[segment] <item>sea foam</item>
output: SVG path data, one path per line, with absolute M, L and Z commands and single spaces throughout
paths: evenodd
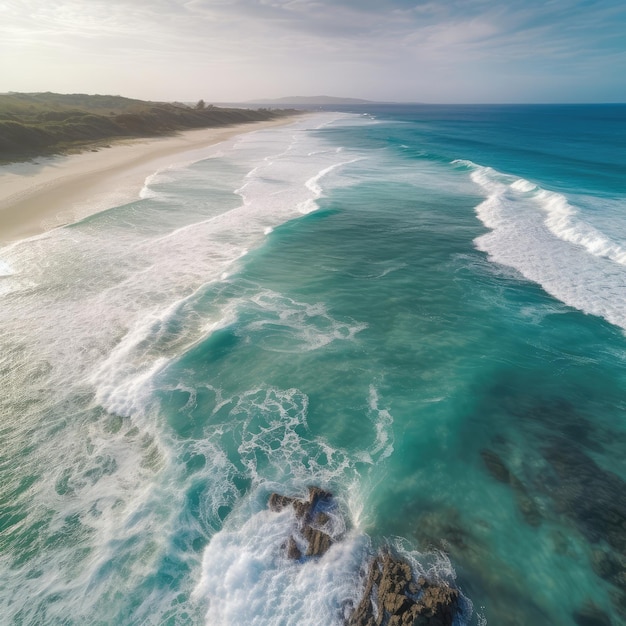
M 291 532 L 293 514 L 289 509 L 278 514 L 262 509 L 240 525 L 223 531 L 214 537 L 204 554 L 201 579 L 194 592 L 195 597 L 208 600 L 209 606 L 206 616 L 206 624 L 213 626 L 230 626 L 234 624 L 254 624 L 259 625 L 272 623 L 288 625 L 305 624 L 313 626 L 318 624 L 337 625 L 344 623 L 344 611 L 349 603 L 354 603 L 358 596 L 358 573 L 369 546 L 369 539 L 362 533 L 354 532 L 332 546 L 320 561 L 312 560 L 302 563 L 287 560 L 283 547 Z
M 27 624 L 73 617 L 86 623 L 105 613 L 121 623 L 150 615 L 178 615 L 174 593 L 162 588 L 158 600 L 146 600 L 130 618 L 124 602 L 113 600 L 120 587 L 140 597 L 147 580 L 157 581 L 159 570 L 180 557 L 180 543 L 196 541 L 202 533 L 219 531 L 224 513 L 242 497 L 234 479 L 253 478 L 266 444 L 256 431 L 244 429 L 240 443 L 242 457 L 235 467 L 217 432 L 210 439 L 180 443 L 163 426 L 156 393 L 167 370 L 187 349 L 237 317 L 220 291 L 248 251 L 260 246 L 274 227 L 301 215 L 298 205 L 317 194 L 306 183 L 347 157 L 305 132 L 312 126 L 333 123 L 334 113 L 300 119 L 291 129 L 273 129 L 230 140 L 220 147 L 221 156 L 200 154 L 196 163 L 163 169 L 148 179 L 140 199 L 89 217 L 73 225 L 4 247 L 1 252 L 3 353 L 0 363 L 11 379 L 2 399 L 20 419 L 10 424 L 12 453 L 20 462 L 20 471 L 38 477 L 26 494 L 14 500 L 38 529 L 38 541 L 57 546 L 32 557 L 26 565 L 10 570 L 12 606 L 2 605 L 10 619 L 19 613 Z M 297 430 L 305 427 L 306 412 L 296 412 L 288 429 L 279 408 L 297 407 L 302 396 L 294 391 L 264 391 L 261 399 L 256 392 L 231 401 L 236 408 L 266 411 L 269 425 L 285 444 L 285 454 L 305 455 Z M 319 441 L 320 468 L 333 473 L 348 462 L 345 454 Z M 178 520 L 188 492 L 195 493 L 205 481 L 209 482 L 196 518 Z M 290 324 L 311 347 L 325 341 L 325 330 L 307 337 L 305 319 Z M 27 542 L 28 523 L 10 529 L 17 546 Z M 337 327 L 339 337 L 352 337 L 357 330 L 350 321 Z M 194 610 L 188 602 L 181 605 L 180 615 Z M 185 557 L 186 567 L 193 566 L 193 552 Z M 190 408 L 197 388 L 188 391 Z M 197 581 L 180 583 L 182 592 Z
M 566 304 L 587 313 L 600 316 L 626 330 L 626 249 L 586 221 L 581 213 L 567 199 L 563 194 L 544 189 L 532 182 L 466 161 L 454 161 L 453 165 L 468 170 L 471 178 L 487 196 L 476 208 L 477 217 L 492 231 L 476 239 L 476 246 L 488 254 L 492 260 L 514 268 L 528 279 L 538 283 L 549 293 Z

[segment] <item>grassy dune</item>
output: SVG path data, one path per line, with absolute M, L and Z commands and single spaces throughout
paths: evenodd
M 0 161 L 5 162 L 24 160 L 37 156 L 83 149 L 115 139 L 161 136 L 189 129 L 225 126 L 233 124 L 273 119 L 294 112 L 283 110 L 221 108 L 210 106 L 199 109 L 180 103 L 161 103 L 137 100 L 115 96 L 75 94 L 36 93 L 30 94 L 10 93 L 0 95 Z

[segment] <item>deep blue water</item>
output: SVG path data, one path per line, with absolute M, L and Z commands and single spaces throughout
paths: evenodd
M 359 569 L 376 548 L 390 541 L 418 570 L 455 582 L 467 600 L 459 623 L 506 625 L 622 624 L 626 619 L 626 336 L 626 106 L 379 106 L 348 112 L 317 112 L 288 126 L 245 135 L 213 148 L 192 164 L 175 165 L 150 177 L 138 201 L 94 215 L 77 224 L 1 249 L 3 411 L 0 480 L 1 612 L 15 624 L 341 624 L 342 611 L 359 596 Z M 290 519 L 265 510 L 270 491 L 302 495 L 314 483 L 335 493 L 346 525 L 336 531 L 342 537 L 319 562 L 289 563 L 281 548 L 290 532 Z

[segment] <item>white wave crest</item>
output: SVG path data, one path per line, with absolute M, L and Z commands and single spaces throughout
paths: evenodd
M 488 253 L 493 260 L 515 268 L 527 278 L 539 284 L 549 293 L 569 305 L 588 313 L 600 316 L 621 327 L 626 329 L 626 249 L 586 221 L 582 213 L 571 204 L 563 194 L 544 189 L 527 180 L 501 173 L 491 168 L 460 160 L 452 163 L 470 170 L 471 179 L 486 193 L 486 198 L 475 208 L 478 218 L 492 231 L 476 240 L 477 247 Z

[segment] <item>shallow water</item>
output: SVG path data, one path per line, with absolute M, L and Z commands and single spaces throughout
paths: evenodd
M 474 611 L 459 623 L 575 625 L 624 621 L 625 420 L 626 224 L 623 220 L 626 118 L 625 107 L 387 107 L 362 114 L 318 113 L 289 126 L 247 134 L 210 149 L 196 163 L 170 167 L 148 178 L 139 200 L 0 250 L 2 412 L 0 602 L 8 623 L 35 624 L 338 624 L 358 595 L 360 565 L 377 546 L 390 540 L 418 568 L 456 581 Z M 288 563 L 281 548 L 289 533 L 289 517 L 265 510 L 269 493 L 303 494 L 311 483 L 335 492 L 344 521 L 343 538 L 319 562 Z

